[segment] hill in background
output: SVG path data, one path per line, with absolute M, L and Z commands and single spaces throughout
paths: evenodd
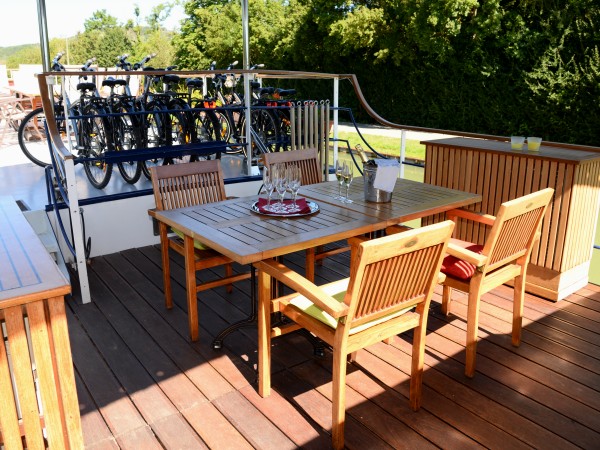
M 24 49 L 31 48 L 35 48 L 39 46 L 39 44 L 22 44 L 22 45 L 6 47 L 0 47 L 0 64 L 6 64 L 9 57 L 18 52 Z

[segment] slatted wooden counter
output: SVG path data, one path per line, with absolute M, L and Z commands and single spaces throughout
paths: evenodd
M 555 195 L 543 223 L 542 236 L 532 254 L 528 273 L 526 289 L 530 292 L 555 301 L 559 300 L 586 285 L 587 281 L 600 202 L 600 149 L 592 148 L 587 151 L 542 145 L 539 151 L 512 150 L 507 142 L 460 138 L 423 141 L 426 146 L 425 182 L 455 189 L 481 194 L 482 202 L 469 208 L 494 215 L 502 202 L 548 187 L 555 188 Z M 455 231 L 461 239 L 482 243 L 484 239 L 484 228 L 459 223 Z
M 9 449 L 45 449 L 79 449 L 83 447 L 80 418 L 63 297 L 70 292 L 70 286 L 11 197 L 0 197 L 0 323 L 2 329 L 0 343 L 0 444 Z

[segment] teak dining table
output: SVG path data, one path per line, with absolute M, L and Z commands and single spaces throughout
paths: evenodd
M 185 261 L 186 273 L 196 274 L 193 270 L 193 248 L 195 239 L 239 263 L 249 264 L 368 233 L 380 231 L 392 225 L 480 202 L 480 195 L 402 179 L 398 179 L 392 197 L 392 201 L 388 203 L 372 203 L 364 201 L 363 190 L 363 177 L 357 177 L 351 186 L 350 197 L 354 203 L 342 203 L 334 198 L 338 191 L 337 181 L 332 181 L 301 187 L 299 195 L 317 203 L 320 209 L 313 214 L 297 217 L 280 217 L 258 214 L 252 210 L 252 204 L 258 200 L 258 196 L 231 199 L 219 202 L 165 211 L 150 210 L 149 214 L 158 220 L 184 233 Z M 271 294 L 271 278 L 259 273 L 258 288 L 258 321 L 262 321 L 268 312 L 268 306 Z M 187 288 L 190 321 L 197 321 L 196 289 Z M 259 379 L 259 393 L 264 394 L 264 386 L 270 385 Z M 264 358 L 268 348 L 261 348 L 259 352 L 259 359 Z M 186 286 L 191 286 L 187 279 Z

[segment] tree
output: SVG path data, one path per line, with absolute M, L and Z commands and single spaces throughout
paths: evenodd
M 107 29 L 114 28 L 118 26 L 118 22 L 116 18 L 108 14 L 104 8 L 103 10 L 94 11 L 91 18 L 85 20 L 84 25 L 84 32 L 102 31 Z
M 185 11 L 188 17 L 182 25 L 181 32 L 174 40 L 177 62 L 180 67 L 191 69 L 205 69 L 215 59 L 221 68 L 236 60 L 241 61 L 243 56 L 242 41 L 241 8 L 239 1 L 215 0 L 190 0 L 185 5 Z M 281 61 L 288 49 L 284 43 L 288 42 L 289 23 L 294 15 L 292 11 L 296 1 L 264 0 L 249 0 L 250 58 L 253 63 L 262 63 L 270 67 L 283 67 L 278 64 L 274 66 L 275 62 Z

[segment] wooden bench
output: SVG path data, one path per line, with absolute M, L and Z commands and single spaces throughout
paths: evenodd
M 0 197 L 0 354 L 0 446 L 9 449 L 78 449 L 83 448 L 80 416 L 65 311 L 64 296 L 70 293 L 71 287 L 14 201 L 11 197 Z

